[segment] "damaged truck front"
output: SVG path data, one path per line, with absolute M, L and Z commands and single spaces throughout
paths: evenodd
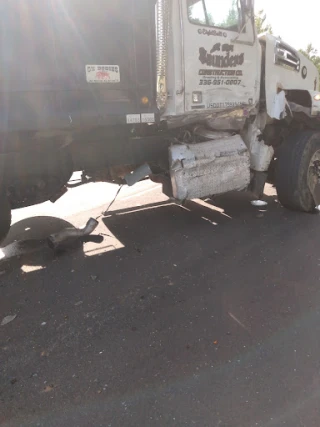
M 48 0 L 3 0 L 0 6 L 2 34 L 0 88 L 1 93 L 0 118 L 0 240 L 7 234 L 10 224 L 11 210 L 50 200 L 54 202 L 66 192 L 72 172 L 83 171 L 80 184 L 97 181 L 132 183 L 132 172 L 140 167 L 153 181 L 161 182 L 167 195 L 180 201 L 211 196 L 237 190 L 251 190 L 258 199 L 262 197 L 266 181 L 274 177 L 280 201 L 287 208 L 310 212 L 320 203 L 320 95 L 317 91 L 320 76 L 313 64 L 296 50 L 281 40 L 268 34 L 258 36 L 255 26 L 253 0 L 118 0 L 93 0 L 90 5 L 75 0 L 53 3 Z

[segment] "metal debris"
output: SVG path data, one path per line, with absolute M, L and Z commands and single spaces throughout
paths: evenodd
M 85 226 L 79 229 L 75 228 L 67 228 L 58 233 L 49 236 L 48 240 L 48 244 L 51 249 L 56 250 L 68 244 L 71 244 L 79 239 L 89 235 L 96 229 L 98 225 L 98 221 L 94 218 L 90 218 Z
M 140 181 L 144 178 L 152 174 L 152 172 L 148 164 L 144 164 L 132 172 L 128 174 L 124 177 L 126 182 L 128 186 L 131 186 Z

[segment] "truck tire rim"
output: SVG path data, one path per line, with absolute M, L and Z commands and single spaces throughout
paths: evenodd
M 308 185 L 310 190 L 313 195 L 314 193 L 315 187 L 320 184 L 320 150 L 319 150 L 315 152 L 310 161 L 308 172 Z

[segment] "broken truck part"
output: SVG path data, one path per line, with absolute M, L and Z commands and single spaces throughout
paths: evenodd
M 250 184 L 250 157 L 248 149 L 242 139 L 239 135 L 226 135 L 221 139 L 190 144 L 172 145 L 169 150 L 170 170 L 173 193 L 173 197 L 178 200 L 183 200 L 206 197 L 210 194 L 219 195 L 234 190 L 243 190 Z
M 280 39 L 268 34 L 258 35 L 254 23 L 254 0 L 157 0 L 93 0 L 90 5 L 74 0 L 65 0 L 53 7 L 51 1 L 2 0 L 0 28 L 3 35 L 0 59 L 2 72 L 0 76 L 0 241 L 8 233 L 12 210 L 56 199 L 64 195 L 73 172 L 82 171 L 82 183 L 101 181 L 132 185 L 146 176 L 163 184 L 163 191 L 170 197 L 180 200 L 206 197 L 234 190 L 252 192 L 257 200 L 261 200 L 266 180 L 273 180 L 277 188 L 279 201 L 287 208 L 310 212 L 319 204 L 320 112 L 319 76 L 316 67 L 297 50 Z M 19 22 L 18 16 L 28 22 L 28 38 Z
M 66 228 L 59 232 L 48 237 L 47 242 L 48 240 L 48 246 L 55 251 L 71 242 L 73 242 L 91 234 L 97 227 L 99 223 L 96 219 L 90 218 L 85 226 L 81 228 Z

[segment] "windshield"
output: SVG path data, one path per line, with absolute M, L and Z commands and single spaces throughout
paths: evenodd
M 226 29 L 235 30 L 239 29 L 240 18 L 241 18 L 237 0 L 188 0 L 188 14 L 190 21 L 197 24 Z

